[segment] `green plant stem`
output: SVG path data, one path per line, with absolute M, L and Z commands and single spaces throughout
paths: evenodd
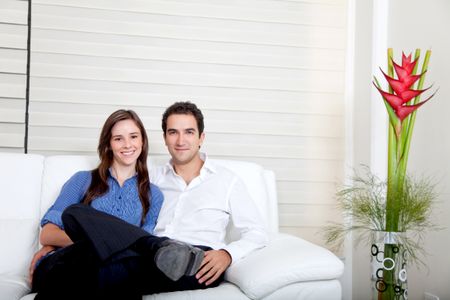
M 393 122 L 389 122 L 388 153 L 388 181 L 386 203 L 386 231 L 398 231 L 399 215 L 398 206 L 396 202 L 396 195 L 400 188 L 399 176 L 398 172 L 399 160 L 401 156 L 400 147 L 402 143 L 399 134 L 402 132 L 393 126 Z M 381 293 L 381 299 L 386 300 L 393 300 L 395 295 L 393 292 L 392 284 L 393 272 L 392 270 L 384 270 L 383 277 L 387 288 L 385 292 Z M 393 48 L 388 48 L 388 74 L 390 77 L 394 77 L 393 59 Z M 385 257 L 394 259 L 394 254 L 390 246 L 386 244 Z
M 397 189 L 397 182 L 394 180 L 398 164 L 397 158 L 398 154 L 396 150 L 398 146 L 398 137 L 393 122 L 389 122 L 388 153 L 388 181 L 386 207 L 386 231 L 397 231 L 398 225 L 399 214 L 395 204 L 395 199 L 392 195 L 392 191 Z M 381 299 L 386 300 L 393 299 L 393 295 L 390 290 L 389 278 L 393 277 L 392 271 L 386 269 L 383 273 L 384 280 L 387 286 L 387 290 L 379 295 Z M 388 48 L 388 75 L 392 77 L 394 72 L 393 65 L 393 52 L 392 48 Z M 385 257 L 391 257 L 393 253 L 387 247 L 385 250 Z M 390 87 L 390 91 L 392 94 L 392 90 Z M 389 193 L 391 190 L 391 198 Z
M 406 173 L 406 167 L 408 159 L 410 146 L 412 137 L 412 134 L 415 122 L 416 115 L 417 109 L 410 116 L 407 133 L 404 144 L 404 149 L 401 164 L 399 167 L 403 169 Z M 419 80 L 417 88 L 418 90 L 422 89 L 424 84 L 426 72 L 427 71 L 430 58 L 431 54 L 431 50 L 427 50 L 422 67 L 421 74 L 423 74 Z M 419 103 L 420 99 L 420 95 L 414 98 L 414 104 Z
M 397 151 L 398 143 L 395 127 L 394 129 L 391 121 L 389 127 L 388 148 L 388 184 L 387 188 L 386 211 L 386 231 L 398 231 L 398 225 L 399 213 L 396 206 L 395 199 L 394 195 L 398 189 L 398 177 L 397 173 L 398 169 L 398 155 Z M 393 49 L 389 47 L 388 52 L 388 74 L 390 77 L 394 77 L 393 60 Z M 390 90 L 391 93 L 391 87 Z

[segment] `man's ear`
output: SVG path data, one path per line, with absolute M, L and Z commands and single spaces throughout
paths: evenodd
M 167 133 L 163 132 L 163 138 L 165 145 L 166 147 L 167 145 L 166 138 L 166 134 Z
M 200 136 L 200 147 L 203 143 L 205 138 L 205 134 L 203 131 Z

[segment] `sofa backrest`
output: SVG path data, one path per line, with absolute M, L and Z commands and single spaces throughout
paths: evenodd
M 77 172 L 83 170 L 90 170 L 96 167 L 98 163 L 98 158 L 94 156 L 63 155 L 62 155 L 58 155 L 54 156 L 49 156 L 45 158 L 45 165 L 42 182 L 42 192 L 40 212 L 40 217 L 42 217 L 48 209 L 54 202 L 58 196 L 63 185 L 69 178 Z
M 1 168 L 0 177 L 0 239 L 2 242 L 0 249 L 0 273 L 13 275 L 26 276 L 27 272 L 32 256 L 37 249 L 38 243 L 38 231 L 39 213 L 41 189 L 41 180 L 44 163 L 44 157 L 40 155 L 28 155 L 17 153 L 0 153 L 0 164 Z
M 228 160 L 219 160 L 211 159 L 216 163 L 231 170 L 239 176 L 243 180 L 246 185 L 248 190 L 265 221 L 267 229 L 272 232 L 278 232 L 278 216 L 276 191 L 274 175 L 271 171 L 265 170 L 259 165 L 253 163 L 247 162 Z M 40 213 L 41 218 L 56 198 L 63 184 L 76 172 L 80 170 L 89 170 L 95 168 L 98 163 L 98 158 L 93 156 L 81 156 L 63 155 L 61 156 L 50 156 L 45 159 L 45 163 L 44 174 L 42 184 L 42 201 Z M 151 158 L 149 161 L 149 168 L 155 165 Z
M 264 219 L 267 230 L 271 232 L 278 232 L 278 207 L 275 180 L 275 176 L 272 171 L 263 169 L 260 165 L 254 163 L 234 160 L 223 160 L 211 159 L 216 163 L 227 168 L 239 176 L 245 184 L 250 195 L 258 208 L 261 215 Z

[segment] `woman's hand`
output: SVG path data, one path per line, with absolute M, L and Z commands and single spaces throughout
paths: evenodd
M 31 285 L 32 283 L 33 275 L 35 268 L 37 262 L 44 256 L 50 252 L 56 249 L 56 247 L 48 245 L 44 246 L 40 249 L 40 250 L 35 253 L 32 260 L 30 264 L 29 271 L 29 279 Z
M 30 264 L 29 271 L 29 278 L 30 284 L 32 283 L 33 273 L 35 269 L 37 263 L 40 259 L 51 251 L 55 250 L 58 247 L 64 247 L 69 245 L 73 243 L 72 241 L 65 232 L 65 231 L 61 229 L 57 226 L 51 223 L 46 223 L 43 227 L 40 234 L 40 243 L 44 246 L 40 250 L 35 253 Z

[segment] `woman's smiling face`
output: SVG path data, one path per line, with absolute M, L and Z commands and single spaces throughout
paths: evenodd
M 135 167 L 136 162 L 142 151 L 143 142 L 141 133 L 138 127 L 133 120 L 128 119 L 117 122 L 113 127 L 111 131 L 111 136 L 110 145 L 113 155 L 113 165 L 115 164 L 123 166 L 131 166 Z

